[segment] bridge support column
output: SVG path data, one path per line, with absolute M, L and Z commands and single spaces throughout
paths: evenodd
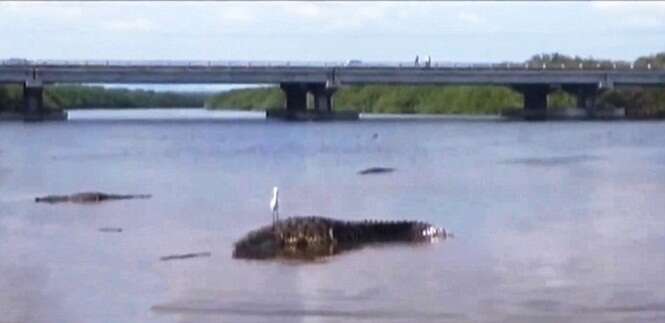
M 552 90 L 549 84 L 535 84 L 533 85 L 525 85 L 515 86 L 514 89 L 521 93 L 524 98 L 524 118 L 528 120 L 540 120 L 546 118 L 548 103 L 548 95 Z
M 314 84 L 310 86 L 310 90 L 314 98 L 314 110 L 318 112 L 332 112 L 333 106 L 333 95 L 336 90 L 335 88 L 326 87 L 326 84 Z
M 285 109 L 288 111 L 305 111 L 307 108 L 307 95 L 308 89 L 307 84 L 301 83 L 281 83 L 280 86 L 285 95 Z
M 579 93 L 576 97 L 576 104 L 577 108 L 579 108 L 587 110 L 592 110 L 595 108 L 596 102 L 597 94 L 592 92 L 581 92 L 583 93 Z
M 24 84 L 23 91 L 23 112 L 25 116 L 35 116 L 43 114 L 43 85 L 40 83 L 30 83 L 28 82 Z
M 596 85 L 592 84 L 584 84 L 580 85 L 564 85 L 563 90 L 575 96 L 576 98 L 576 108 L 583 109 L 590 113 L 592 113 L 595 108 L 596 102 L 597 97 L 601 92 Z
M 44 86 L 39 80 L 29 80 L 23 84 L 23 105 L 22 110 L 12 115 L 4 116 L 12 120 L 35 121 L 44 121 L 67 120 L 67 113 L 62 110 L 54 110 L 46 109 L 43 104 L 44 90 Z
M 360 117 L 356 111 L 333 111 L 333 95 L 336 88 L 329 86 L 330 83 L 318 82 L 316 83 L 281 83 L 280 86 L 285 95 L 285 109 L 270 109 L 266 111 L 266 117 L 269 118 L 306 121 L 307 120 L 356 120 Z M 311 93 L 313 97 L 313 109 L 308 109 L 307 93 Z
M 550 91 L 550 87 L 546 85 L 537 85 L 533 86 L 527 86 L 521 87 L 520 92 L 522 92 L 524 99 L 524 109 L 532 111 L 546 111 L 548 104 L 548 95 Z

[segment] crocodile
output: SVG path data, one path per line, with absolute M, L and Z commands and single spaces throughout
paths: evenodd
M 315 216 L 293 217 L 280 220 L 251 232 L 234 244 L 233 257 L 243 259 L 265 259 L 278 258 L 311 260 L 322 257 L 338 254 L 342 252 L 362 247 L 368 244 L 398 242 L 414 243 L 429 242 L 451 236 L 445 229 L 436 227 L 428 223 L 416 221 L 377 221 L 373 220 L 353 221 L 347 221 Z
M 51 203 L 62 203 L 66 202 L 79 203 L 94 203 L 111 200 L 132 199 L 146 199 L 152 196 L 148 194 L 130 194 L 126 195 L 114 194 L 110 194 L 99 192 L 83 192 L 70 195 L 49 195 L 42 197 L 36 197 L 34 202 Z
M 390 173 L 396 170 L 394 168 L 386 167 L 369 167 L 371 168 L 364 169 L 358 172 L 359 176 L 360 175 L 377 174 Z

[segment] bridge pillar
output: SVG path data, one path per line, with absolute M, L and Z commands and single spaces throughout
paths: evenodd
M 532 86 L 524 86 L 520 88 L 520 92 L 523 94 L 524 100 L 524 109 L 532 111 L 545 111 L 547 108 L 548 99 L 548 95 L 550 91 L 550 87 L 547 85 L 534 85 Z
M 23 112 L 26 117 L 37 116 L 43 114 L 43 85 L 39 82 L 25 82 L 23 88 Z
M 308 88 L 307 84 L 301 83 L 281 83 L 280 86 L 285 95 L 285 109 L 288 111 L 305 111 L 307 108 L 307 96 Z
M 522 94 L 524 99 L 523 108 L 524 109 L 522 113 L 523 117 L 528 120 L 541 120 L 547 118 L 548 94 L 552 91 L 552 87 L 547 84 L 534 84 L 532 85 L 516 85 L 512 87 L 514 89 Z
M 267 118 L 304 121 L 307 120 L 356 120 L 360 117 L 356 111 L 332 111 L 333 107 L 333 101 L 332 97 L 336 89 L 327 82 L 316 83 L 281 83 L 280 87 L 283 91 L 285 95 L 285 109 L 269 109 L 265 112 Z M 308 110 L 308 93 L 312 93 L 314 108 Z
M 333 101 L 332 97 L 336 89 L 331 87 L 326 87 L 326 84 L 320 84 L 319 83 L 310 85 L 310 91 L 314 98 L 314 110 L 320 112 L 331 112 L 333 108 Z
M 585 84 L 581 85 L 571 85 L 563 86 L 563 90 L 575 96 L 576 98 L 576 107 L 591 112 L 594 110 L 597 98 L 601 91 L 600 91 L 596 85 L 592 84 Z
M 44 121 L 67 120 L 67 114 L 65 111 L 57 109 L 45 109 L 43 104 L 44 90 L 44 85 L 39 80 L 29 80 L 23 84 L 23 109 L 10 116 L 11 120 L 36 121 Z

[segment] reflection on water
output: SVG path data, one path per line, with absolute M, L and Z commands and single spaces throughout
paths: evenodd
M 226 120 L 232 119 L 245 120 L 256 120 L 265 118 L 265 112 L 239 111 L 229 111 L 196 109 L 147 109 L 141 110 L 127 109 L 125 110 L 74 110 L 68 111 L 68 119 L 71 121 L 84 121 L 88 120 L 101 121 L 105 120 L 114 121 L 149 120 L 153 121 L 157 120 L 161 120 L 165 121 L 170 120 L 181 122 L 186 121 Z
M 447 322 L 629 322 L 665 320 L 665 290 L 664 218 L 665 128 L 657 122 L 596 122 L 533 123 L 420 119 L 415 121 L 382 120 L 326 123 L 292 123 L 249 120 L 140 121 L 134 116 L 131 121 L 114 122 L 80 118 L 74 122 L 33 124 L 7 123 L 0 126 L 0 307 L 0 322 L 256 322 L 438 321 Z M 244 261 L 231 258 L 233 242 L 250 230 L 270 222 L 269 202 L 272 186 L 280 186 L 282 215 L 319 215 L 351 220 L 363 218 L 421 220 L 452 229 L 457 238 L 424 247 L 400 246 L 370 247 L 315 263 Z M 152 193 L 153 198 L 92 205 L 44 205 L 31 202 L 36 196 L 88 190 Z M 386 164 L 399 170 L 379 176 L 360 176 L 357 170 Z M 161 262 L 161 256 L 208 251 L 212 256 Z M 122 228 L 122 232 L 103 233 L 98 228 Z M 155 119 L 164 119 L 160 111 L 151 111 Z
M 507 163 L 520 164 L 538 166 L 552 166 L 561 165 L 591 161 L 599 159 L 599 158 L 595 156 L 583 155 L 575 155 L 571 156 L 548 157 L 530 158 L 522 158 L 510 159 L 505 162 Z
M 61 298 L 64 295 L 50 292 L 46 289 L 49 273 L 45 266 L 24 266 L 13 264 L 7 265 L 3 257 L 3 262 L 0 266 L 0 272 L 3 276 L 0 280 L 0 303 L 2 310 L 0 322 L 52 322 L 44 313 L 66 320 L 72 319 L 63 308 Z
M 369 310 L 348 311 L 335 309 L 321 309 L 309 310 L 281 308 L 273 308 L 272 303 L 254 303 L 244 304 L 217 305 L 202 305 L 198 304 L 194 305 L 157 305 L 152 308 L 154 312 L 168 313 L 202 315 L 203 314 L 212 314 L 224 316 L 232 315 L 239 316 L 252 316 L 276 318 L 307 318 L 311 317 L 332 318 L 351 320 L 365 319 L 382 320 L 408 319 L 413 320 L 451 319 L 458 320 L 464 317 L 462 315 L 446 313 L 424 313 L 409 311 Z

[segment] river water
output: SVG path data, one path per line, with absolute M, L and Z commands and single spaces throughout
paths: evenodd
M 371 118 L 355 122 L 293 123 L 264 120 L 254 113 L 212 113 L 198 110 L 73 111 L 69 123 L 0 123 L 0 323 L 13 322 L 401 322 L 424 321 L 457 322 L 626 322 L 665 321 L 665 126 L 660 122 L 507 122 L 490 119 L 429 119 Z M 438 224 L 455 233 L 455 238 L 428 245 L 367 247 L 312 263 L 232 260 L 232 243 L 247 232 L 270 222 L 269 200 L 273 186 L 280 186 L 281 216 L 314 214 L 346 219 L 418 219 Z M 93 205 L 33 203 L 34 196 L 88 191 L 153 194 L 152 199 L 116 201 Z M 211 252 L 211 257 L 166 261 L 159 257 L 192 252 Z M 395 167 L 394 173 L 360 176 L 357 171 L 372 166 Z M 99 232 L 102 227 L 121 227 L 123 232 Z

